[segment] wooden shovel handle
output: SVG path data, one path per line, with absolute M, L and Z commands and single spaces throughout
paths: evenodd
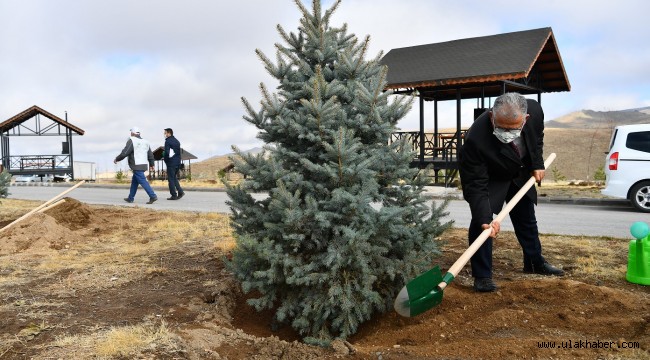
M 462 269 L 476 252 L 490 236 L 493 227 L 489 227 L 482 232 L 479 236 L 450 268 L 449 271 L 455 278 Z M 535 182 L 535 178 L 532 176 L 525 184 L 513 197 L 499 213 L 493 221 L 500 222 L 503 220 L 526 193 Z M 556 157 L 556 153 L 551 153 L 543 164 L 547 170 Z M 438 285 L 441 290 L 445 288 L 447 284 L 446 282 L 442 282 Z
M 29 212 L 2 228 L 0 231 L 1 232 L 5 230 L 19 222 L 25 219 L 34 213 L 39 211 L 60 198 L 64 195 L 70 192 L 85 183 L 84 179 L 74 186 L 64 191 L 58 195 L 52 198 L 46 202 L 35 208 Z

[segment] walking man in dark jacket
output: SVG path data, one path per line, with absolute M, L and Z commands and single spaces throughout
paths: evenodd
M 184 192 L 181 187 L 177 175 L 181 162 L 181 151 L 180 142 L 174 137 L 172 128 L 166 128 L 164 131 L 165 140 L 163 157 L 167 168 L 168 185 L 171 197 L 166 200 L 178 200 L 184 196 Z
M 497 236 L 501 224 L 492 221 L 493 214 L 501 211 L 504 202 L 508 202 L 532 175 L 540 184 L 545 174 L 543 158 L 544 116 L 543 111 L 539 103 L 515 93 L 507 93 L 496 98 L 492 109 L 478 117 L 465 135 L 465 142 L 459 154 L 460 175 L 464 197 L 469 204 L 472 217 L 468 233 L 470 244 L 478 237 L 483 230 L 492 227 L 492 237 L 482 245 L 471 259 L 472 273 L 474 277 L 474 290 L 481 292 L 491 292 L 497 289 L 492 279 L 492 238 Z M 563 271 L 549 264 L 542 255 L 542 250 L 535 213 L 535 205 L 537 201 L 536 188 L 532 187 L 514 207 L 509 215 L 523 252 L 523 272 L 545 275 L 563 276 Z
M 157 200 L 157 196 L 149 184 L 144 173 L 148 167 L 150 171 L 154 171 L 154 158 L 148 142 L 141 138 L 139 128 L 132 126 L 130 137 L 121 153 L 114 159 L 114 164 L 128 157 L 128 163 L 133 173 L 129 196 L 123 200 L 129 203 L 133 203 L 138 186 L 140 184 L 149 196 L 149 200 L 146 204 L 151 204 Z

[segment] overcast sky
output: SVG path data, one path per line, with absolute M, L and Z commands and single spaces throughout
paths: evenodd
M 201 159 L 230 152 L 231 144 L 244 149 L 260 146 L 256 128 L 242 120 L 241 96 L 256 104 L 260 102 L 259 85 L 262 81 L 273 89 L 277 84 L 266 73 L 253 51 L 257 48 L 274 58 L 273 43 L 282 41 L 274 28 L 279 23 L 288 31 L 296 31 L 300 15 L 293 0 L 109 0 L 0 0 L 0 122 L 35 104 L 63 119 L 67 110 L 69 122 L 87 131 L 85 135 L 74 139 L 75 160 L 96 161 L 99 171 L 112 171 L 125 165 L 113 165 L 112 160 L 124 146 L 131 126 L 139 126 L 154 148 L 163 144 L 162 128 L 172 127 L 183 147 Z M 350 31 L 360 37 L 371 35 L 370 56 L 395 48 L 546 27 L 552 27 L 572 88 L 571 92 L 546 94 L 542 97 L 547 121 L 580 109 L 617 110 L 650 106 L 650 46 L 648 42 L 650 5 L 649 1 L 559 0 L 540 1 L 344 0 L 332 20 L 333 27 L 348 23 Z M 12 155 L 58 153 L 62 138 L 40 140 L 52 149 L 36 149 L 30 140 L 11 138 Z M 455 104 L 440 104 L 442 126 L 453 126 L 455 122 Z M 417 112 L 416 108 L 398 125 L 405 130 L 417 129 Z M 475 101 L 464 101 L 463 126 L 469 126 Z

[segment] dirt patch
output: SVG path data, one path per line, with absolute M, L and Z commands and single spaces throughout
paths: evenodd
M 37 213 L 24 220 L 16 224 L 4 231 L 2 240 L 0 243 L 0 255 L 11 254 L 21 252 L 40 252 L 68 248 L 74 243 L 84 241 L 83 237 L 73 232 L 68 228 L 58 223 L 55 219 L 48 215 L 43 213 Z
M 66 196 L 63 203 L 43 212 L 54 218 L 56 222 L 72 230 L 76 230 L 89 227 L 92 224 L 100 224 L 106 221 L 105 219 L 97 217 L 91 208 L 87 205 L 77 200 Z
M 494 294 L 476 294 L 471 289 L 472 280 L 466 267 L 445 292 L 442 304 L 415 318 L 403 318 L 392 312 L 377 316 L 363 326 L 348 342 L 336 341 L 330 350 L 306 345 L 289 326 L 271 330 L 272 311 L 257 312 L 245 303 L 252 294 L 244 294 L 222 263 L 232 240 L 226 215 L 155 211 L 136 208 L 89 206 L 67 198 L 66 203 L 30 218 L 2 234 L 0 250 L 0 359 L 104 358 L 201 359 L 498 359 L 510 358 L 583 359 L 650 359 L 650 288 L 624 281 L 628 239 L 543 236 L 542 241 L 546 258 L 569 273 L 563 278 L 549 278 L 521 273 L 521 251 L 512 233 L 503 233 L 495 244 L 494 259 L 495 280 L 501 289 Z M 446 270 L 467 247 L 465 229 L 451 229 L 441 236 L 445 252 L 435 263 Z M 5 200 L 0 211 L 2 222 L 27 211 L 12 209 L 10 200 Z M 585 348 L 587 342 L 607 347 Z

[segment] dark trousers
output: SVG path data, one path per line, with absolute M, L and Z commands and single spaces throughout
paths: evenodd
M 531 199 L 525 196 L 514 206 L 509 215 L 515 231 L 516 236 L 519 242 L 523 252 L 524 268 L 531 268 L 533 264 L 536 266 L 543 264 L 544 260 L 541 247 L 535 213 L 535 205 Z M 471 260 L 472 273 L 474 277 L 487 278 L 492 278 L 492 254 L 493 238 L 488 238 L 472 257 Z M 468 235 L 470 244 L 480 235 L 483 230 L 480 223 L 476 223 L 472 218 L 469 229 Z M 511 183 L 507 196 L 506 202 L 510 200 L 520 188 Z
M 179 165 L 167 165 L 167 171 L 168 183 L 170 194 L 174 197 L 183 192 L 178 179 L 177 174 L 179 169 Z

